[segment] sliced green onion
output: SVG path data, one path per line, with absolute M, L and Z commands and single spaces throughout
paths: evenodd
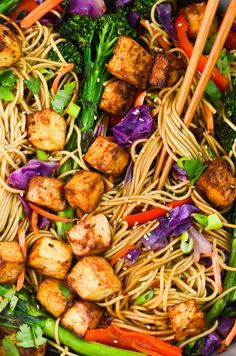
M 80 106 L 79 106 L 74 103 L 70 103 L 67 109 L 67 113 L 71 116 L 75 117 L 75 119 L 78 115 L 81 109 Z
M 23 211 L 22 210 L 19 216 L 19 221 L 24 220 L 25 216 Z
M 72 228 L 73 226 L 73 222 L 63 222 L 57 221 L 55 223 L 57 227 L 57 232 L 58 236 L 62 238 L 66 238 L 66 232 L 67 230 Z M 64 217 L 67 218 L 74 218 L 75 214 L 74 210 L 70 207 L 68 206 L 62 211 L 58 212 L 58 216 Z
M 205 226 L 208 224 L 208 217 L 202 214 L 194 214 L 192 215 L 197 222 L 202 225 Z
M 187 253 L 191 252 L 191 251 L 193 248 L 193 240 L 189 235 L 187 232 L 184 232 L 181 236 L 181 241 L 180 248 L 183 253 Z
M 208 216 L 208 223 L 206 227 L 206 230 L 211 230 L 218 229 L 223 227 L 223 223 L 222 222 L 218 216 L 217 214 L 212 214 Z
M 180 168 L 184 169 L 184 162 L 187 160 L 189 160 L 189 158 L 185 156 L 183 157 L 178 159 L 177 164 Z
M 37 158 L 42 161 L 46 162 L 48 161 L 48 157 L 46 153 L 42 150 L 37 150 L 36 153 Z
M 153 298 L 154 297 L 154 293 L 153 289 L 150 289 L 148 290 L 137 298 L 135 301 L 136 306 L 137 305 L 141 305 L 147 302 Z

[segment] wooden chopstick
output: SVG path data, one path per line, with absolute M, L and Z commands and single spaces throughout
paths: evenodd
M 184 118 L 184 122 L 187 127 L 190 125 L 197 107 L 199 103 L 204 92 L 206 86 L 209 80 L 213 69 L 219 56 L 232 25 L 233 24 L 236 12 L 236 0 L 231 0 L 229 4 L 216 38 L 206 64 L 192 98 L 187 110 Z M 165 183 L 167 177 L 172 166 L 173 160 L 169 155 L 166 163 L 158 184 L 158 189 L 162 189 Z
M 176 110 L 178 115 L 180 116 L 184 107 L 186 101 L 189 93 L 194 76 L 197 70 L 198 63 L 202 54 L 207 38 L 219 4 L 219 0 L 209 0 L 207 4 L 206 8 L 200 29 L 196 40 L 194 46 L 192 54 L 185 75 L 184 79 L 177 97 L 176 106 Z M 153 181 L 157 179 L 161 171 L 162 167 L 167 155 L 167 150 L 163 147 L 154 172 Z M 163 186 L 163 178 L 161 177 L 157 187 L 161 189 Z

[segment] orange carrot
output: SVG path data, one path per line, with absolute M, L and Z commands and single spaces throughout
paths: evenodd
M 74 64 L 69 64 L 69 65 L 60 69 L 57 74 L 54 80 L 52 85 L 52 89 L 55 95 L 55 93 L 56 93 L 58 89 L 59 83 L 62 77 L 69 72 L 74 68 Z
M 32 210 L 45 217 L 49 219 L 50 220 L 54 221 L 67 222 L 72 222 L 76 220 L 77 219 L 71 218 L 66 218 L 50 213 L 47 211 L 43 209 L 32 203 L 29 203 L 30 206 Z
M 167 44 L 165 40 L 164 40 L 162 35 L 160 35 L 156 38 L 159 44 L 164 50 L 169 51 L 170 49 L 169 45 Z M 144 28 L 149 29 L 149 21 L 147 20 L 142 19 L 141 18 L 140 23 Z M 157 32 L 157 30 L 153 27 L 151 25 L 151 29 L 154 36 Z
M 222 343 L 220 348 L 217 350 L 217 354 L 218 353 L 224 352 L 226 348 L 230 345 L 236 336 L 236 319 L 232 328 L 229 333 L 225 339 Z
M 207 128 L 207 131 L 210 135 L 214 130 L 214 125 L 213 114 L 212 112 L 207 105 L 204 104 L 204 111 L 205 113 L 204 120 L 206 124 Z
M 46 0 L 43 2 L 29 13 L 23 20 L 21 20 L 20 24 L 22 28 L 28 28 L 32 26 L 35 22 L 39 20 L 56 6 L 56 5 L 60 4 L 63 0 Z
M 147 349 L 147 348 L 140 345 L 134 340 L 131 344 L 134 349 L 135 350 L 136 350 L 148 355 L 149 356 L 164 356 L 162 355 L 161 354 L 151 350 Z
M 140 93 L 136 98 L 136 99 L 134 103 L 134 107 L 136 107 L 142 105 L 143 105 L 145 99 L 146 93 L 146 91 L 144 91 Z
M 126 246 L 116 253 L 113 257 L 110 262 L 111 266 L 113 266 L 128 253 L 136 247 L 134 244 L 130 244 Z
M 17 292 L 21 290 L 24 284 L 25 274 L 25 268 L 24 268 L 18 277 L 17 282 L 16 290 Z
M 38 225 L 37 227 L 38 219 L 38 214 L 35 210 L 34 212 L 33 210 L 31 220 L 31 225 L 33 230 L 35 234 L 38 234 L 39 232 Z
M 219 258 L 218 254 L 215 239 L 213 243 L 212 256 L 212 264 L 214 276 L 214 278 L 218 288 L 218 293 L 221 294 L 223 290 L 222 286 L 221 275 L 221 271 L 219 262 Z
M 78 208 L 76 210 L 76 215 L 81 221 L 83 217 L 83 215 L 82 211 Z
M 18 236 L 19 246 L 23 255 L 25 260 L 26 260 L 27 254 L 26 244 L 25 235 L 25 230 L 20 228 L 18 231 Z

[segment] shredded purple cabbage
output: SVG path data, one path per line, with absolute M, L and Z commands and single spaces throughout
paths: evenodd
M 187 181 L 188 179 L 186 172 L 184 169 L 179 167 L 177 163 L 175 163 L 174 162 L 173 167 L 175 174 L 176 178 L 181 181 Z
M 72 15 L 90 16 L 94 18 L 98 18 L 96 17 L 101 16 L 106 12 L 106 6 L 104 0 L 70 0 L 68 3 L 67 8 L 67 12 Z
M 140 255 L 141 251 L 141 249 L 142 248 L 138 247 L 136 248 L 135 248 L 127 253 L 124 257 L 130 264 L 134 264 L 138 259 Z
M 131 25 L 134 27 L 140 18 L 140 13 L 136 11 L 132 11 L 134 12 L 129 12 L 128 15 L 128 19 Z
M 58 163 L 53 161 L 45 162 L 36 159 L 32 159 L 24 166 L 16 170 L 10 174 L 9 179 L 9 184 L 13 187 L 19 189 L 26 189 L 29 181 L 31 178 L 38 175 L 47 177 L 50 176 L 53 171 L 57 169 L 59 165 Z
M 211 332 L 213 333 L 208 334 L 205 339 L 204 342 L 203 347 L 203 351 L 202 355 L 205 356 L 210 356 L 220 345 L 222 340 L 220 336 L 215 332 Z
M 27 200 L 26 200 L 24 195 L 21 196 L 19 193 L 17 196 L 21 202 L 22 206 L 23 206 L 23 210 L 24 214 L 27 219 L 31 219 L 30 218 L 32 212 L 32 209 L 31 209 Z
M 132 179 L 133 175 L 133 171 L 134 165 L 132 160 L 131 160 L 126 171 L 126 174 L 124 180 L 124 185 L 126 186 Z
M 39 215 L 38 217 L 38 221 L 37 225 L 40 230 L 46 227 L 50 222 L 46 217 Z
M 133 0 L 117 0 L 116 3 L 116 7 L 118 8 L 122 8 L 126 5 L 132 3 Z
M 201 254 L 210 256 L 211 254 L 212 247 L 209 241 L 197 230 L 192 226 L 191 226 L 188 231 L 190 235 L 193 239 L 194 258 L 194 259 L 197 263 L 198 262 L 201 256 Z
M 104 127 L 104 125 L 100 122 L 98 125 L 95 137 L 97 137 L 101 136 L 102 131 Z
M 161 4 L 157 6 L 157 11 L 159 19 L 161 23 L 164 27 L 167 32 L 171 38 L 175 41 L 177 40 L 176 34 L 174 28 L 171 17 L 172 9 L 172 8 L 171 4 L 170 4 L 164 3 L 166 4 Z
M 129 148 L 136 140 L 145 138 L 149 137 L 154 127 L 154 122 L 151 116 L 149 107 L 146 105 L 142 105 L 134 108 L 130 110 L 124 118 L 112 129 L 115 140 L 119 145 L 125 148 Z
M 161 217 L 158 219 L 159 223 L 158 227 L 152 231 L 142 238 L 142 242 L 144 246 L 148 249 L 153 251 L 162 249 L 168 245 L 167 234 L 168 236 L 168 221 L 165 217 Z
M 234 319 L 232 318 L 221 318 L 219 321 L 218 328 L 217 326 L 217 331 L 223 338 L 227 338 L 226 337 L 231 329 L 233 325 L 234 321 Z

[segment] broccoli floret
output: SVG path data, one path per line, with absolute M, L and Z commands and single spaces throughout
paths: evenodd
M 82 73 L 83 69 L 83 55 L 78 50 L 76 46 L 71 42 L 60 42 L 57 47 L 64 58 L 68 63 L 73 63 L 78 73 Z M 52 61 L 60 61 L 57 52 L 52 49 L 49 53 L 48 55 L 48 59 Z
M 223 99 L 224 111 L 226 116 L 235 124 L 236 124 L 236 92 L 232 92 L 230 93 L 225 95 Z
M 225 123 L 220 124 L 218 123 L 215 128 L 215 137 L 219 142 L 227 153 L 228 152 L 232 149 L 232 146 L 236 138 L 236 133 L 230 126 Z
M 150 15 L 152 6 L 156 3 L 156 0 L 134 0 L 133 4 L 131 8 L 132 11 L 136 11 L 140 13 L 141 18 L 148 19 L 150 19 Z

